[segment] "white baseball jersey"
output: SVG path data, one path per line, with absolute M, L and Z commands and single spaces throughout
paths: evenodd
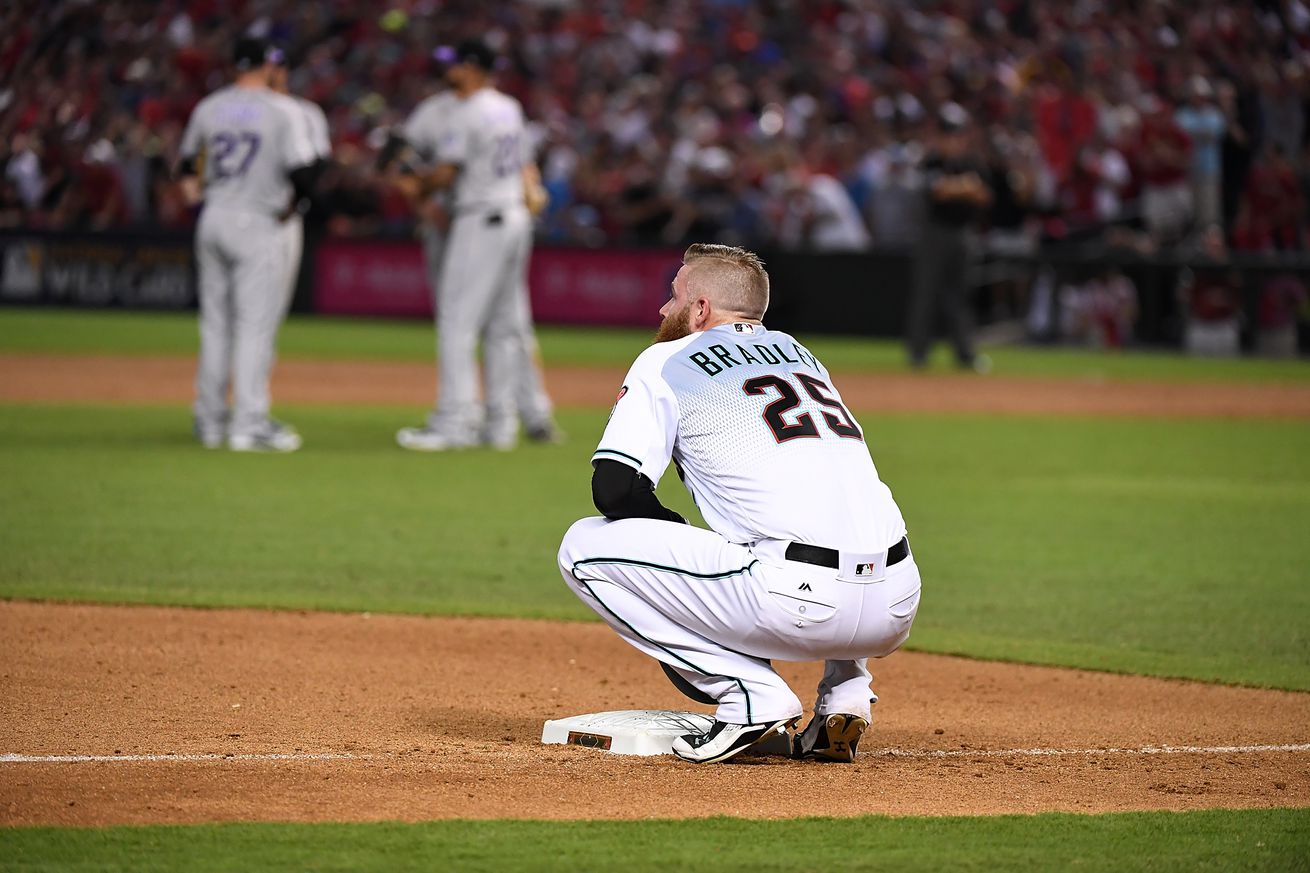
M 204 197 L 207 205 L 276 216 L 285 212 L 293 192 L 288 176 L 291 172 L 314 162 L 316 155 L 305 124 L 296 105 L 290 98 L 268 90 L 227 86 L 206 97 L 195 107 L 183 136 L 180 152 L 183 158 L 194 159 L 204 155 Z
M 325 160 L 330 158 L 332 149 L 328 123 L 322 108 L 316 103 L 308 99 L 294 94 L 291 98 L 300 112 L 306 126 L 308 138 L 317 158 Z
M 729 542 L 748 545 L 768 540 L 798 542 L 855 552 L 876 552 L 897 543 L 906 533 L 905 523 L 889 489 L 879 478 L 859 426 L 846 408 L 825 367 L 792 336 L 757 325 L 735 322 L 650 347 L 632 365 L 593 460 L 610 459 L 630 465 L 657 483 L 672 459 L 708 525 Z
M 454 188 L 455 210 L 508 208 L 524 204 L 522 173 L 528 146 L 522 109 L 515 99 L 491 88 L 482 88 L 465 98 L 458 98 L 442 132 L 435 153 L 436 163 L 459 165 L 460 169 Z

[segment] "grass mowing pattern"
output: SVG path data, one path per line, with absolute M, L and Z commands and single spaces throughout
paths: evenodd
M 168 408 L 0 406 L 0 596 L 198 605 L 255 606 L 591 619 L 560 581 L 553 559 L 561 536 L 574 519 L 591 514 L 588 459 L 604 422 L 603 410 L 562 416 L 572 440 L 565 446 L 423 455 L 404 452 L 392 444 L 394 428 L 413 421 L 413 410 L 303 408 L 288 414 L 306 435 L 307 449 L 283 458 L 201 450 L 189 437 L 187 412 Z M 1136 421 L 891 415 L 863 420 L 874 457 L 905 511 L 926 588 L 911 647 L 985 657 L 1310 690 L 1310 591 L 1304 584 L 1303 520 L 1310 516 L 1310 428 L 1300 423 L 1236 421 Z M 660 489 L 666 503 L 695 518 L 688 496 L 671 475 Z
M 195 316 L 185 313 L 155 313 L 27 308 L 0 308 L 0 351 L 158 355 L 194 355 L 198 343 Z M 1310 362 L 1251 359 L 1196 359 L 1169 352 L 1108 353 L 1068 349 L 1000 347 L 989 350 L 999 375 L 1126 380 L 1140 379 L 1310 382 Z M 426 362 L 435 359 L 433 325 L 423 320 L 374 320 L 292 316 L 281 333 L 278 352 L 286 358 L 371 359 Z M 658 320 L 654 315 L 650 329 L 615 329 L 544 327 L 538 330 L 544 359 L 553 364 L 626 367 L 649 341 Z M 904 372 L 905 356 L 900 342 L 867 338 L 805 335 L 799 337 L 828 367 L 836 370 Z M 947 351 L 940 347 L 934 360 L 938 369 L 949 370 Z
M 793 870 L 998 871 L 1075 869 L 1081 871 L 1252 871 L 1305 870 L 1310 848 L 1310 814 L 1305 810 L 1270 810 L 1092 815 L 1046 814 L 1028 817 L 799 819 L 769 822 L 722 818 L 697 820 L 629 822 L 444 821 L 415 824 L 236 824 L 211 826 L 92 829 L 25 829 L 0 831 L 0 855 L 12 873 L 55 871 L 230 871 L 234 870 L 389 871 L 624 870 L 630 873 L 705 870 L 763 873 Z

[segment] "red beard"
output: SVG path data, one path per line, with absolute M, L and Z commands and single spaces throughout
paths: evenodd
M 662 321 L 652 343 L 660 343 L 680 339 L 691 334 L 690 319 L 691 313 L 690 304 L 680 309 L 669 313 Z

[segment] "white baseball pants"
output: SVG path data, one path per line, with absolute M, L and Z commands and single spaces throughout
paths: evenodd
M 817 714 L 848 713 L 868 718 L 873 697 L 866 660 L 890 655 L 907 639 L 920 599 L 920 576 L 912 555 L 888 569 L 886 577 L 872 584 L 841 581 L 837 570 L 761 555 L 781 552 L 732 544 L 713 531 L 659 520 L 586 518 L 574 524 L 564 537 L 558 557 L 564 580 L 575 593 L 632 646 L 673 668 L 694 687 L 718 701 L 717 719 L 728 723 L 755 724 L 800 716 L 802 703 L 771 666 L 770 659 L 793 661 L 826 660 L 814 710 Z
M 201 431 L 221 432 L 227 419 L 228 387 L 232 388 L 233 408 L 229 430 L 233 434 L 255 433 L 267 425 L 270 405 L 269 378 L 274 361 L 277 330 L 286 311 L 286 268 L 287 246 L 282 227 L 275 217 L 211 206 L 204 208 L 196 230 L 195 246 L 198 274 L 200 348 L 196 384 L 195 418 Z

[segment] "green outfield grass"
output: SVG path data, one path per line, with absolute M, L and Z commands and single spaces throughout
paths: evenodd
M 632 873 L 704 870 L 762 873 L 802 870 L 881 871 L 1020 871 L 1024 870 L 1135 871 L 1304 871 L 1310 850 L 1310 814 L 1306 810 L 1270 810 L 1116 814 L 1096 816 L 1053 814 L 983 818 L 903 818 L 805 819 L 765 822 L 723 818 L 685 821 L 612 822 L 446 821 L 419 824 L 295 825 L 238 824 L 196 827 L 0 830 L 0 852 L 5 870 L 21 873 L 48 871 L 232 871 L 236 870 L 387 871 L 624 870 Z
M 560 419 L 573 438 L 563 446 L 426 456 L 397 450 L 391 435 L 422 413 L 412 408 L 281 409 L 306 434 L 306 450 L 284 458 L 204 451 L 191 441 L 185 407 L 0 405 L 0 597 L 217 606 L 249 606 L 592 619 L 558 579 L 553 552 L 571 521 L 590 513 L 588 459 L 605 420 L 605 410 L 564 410 Z M 1310 589 L 1305 584 L 1304 521 L 1310 517 L 1310 425 L 1300 422 L 902 415 L 861 416 L 874 457 L 906 514 L 926 589 L 910 647 L 972 656 L 1310 690 Z M 769 821 L 526 822 L 522 821 L 0 830 L 0 871 L 433 870 L 979 870 L 1307 870 L 1310 853 L 1310 812 L 1303 810 L 1214 811 L 1188 813 Z M 196 329 L 192 316 L 0 309 L 0 352 L 194 354 Z M 1117 379 L 1309 381 L 1304 362 L 1195 361 L 1168 354 L 1109 355 L 1015 348 L 992 353 L 1001 374 Z M 281 347 L 287 356 L 431 361 L 432 328 L 424 323 L 292 319 Z M 548 329 L 541 334 L 548 361 L 626 367 L 649 332 Z M 898 344 L 860 339 L 802 337 L 832 369 L 898 371 L 903 363 Z M 673 475 L 659 489 L 665 502 L 699 519 Z
M 307 449 L 292 456 L 254 456 L 202 450 L 189 439 L 187 411 L 179 408 L 0 406 L 0 596 L 197 605 L 229 605 L 590 619 L 558 578 L 553 555 L 569 523 L 591 513 L 588 458 L 606 418 L 603 410 L 566 412 L 561 420 L 573 439 L 564 446 L 435 455 L 408 454 L 392 444 L 393 431 L 414 419 L 414 410 L 302 408 L 287 411 L 306 436 Z M 1298 422 L 1106 420 L 891 415 L 862 418 L 873 455 L 906 514 L 925 581 L 924 601 L 910 644 L 920 650 L 1310 690 L 1310 590 L 1305 584 L 1304 520 L 1310 516 L 1310 426 Z M 667 503 L 696 518 L 686 493 L 671 473 L 659 486 Z
M 194 354 L 197 343 L 194 314 L 18 308 L 0 308 L 0 351 L 136 354 Z M 1169 352 L 1114 353 L 1016 346 L 989 349 L 997 374 L 1091 379 L 1197 381 L 1208 380 L 1310 382 L 1310 362 L 1249 359 L 1196 359 Z M 285 357 L 374 359 L 429 362 L 434 356 L 434 334 L 431 324 L 422 320 L 358 320 L 300 316 L 291 318 L 281 334 L 280 353 Z M 539 333 L 544 358 L 548 363 L 626 367 L 653 334 L 654 324 L 649 330 L 543 327 Z M 800 336 L 801 340 L 830 368 L 839 370 L 904 371 L 904 352 L 899 342 L 858 337 Z M 938 349 L 937 370 L 949 371 L 945 349 Z

